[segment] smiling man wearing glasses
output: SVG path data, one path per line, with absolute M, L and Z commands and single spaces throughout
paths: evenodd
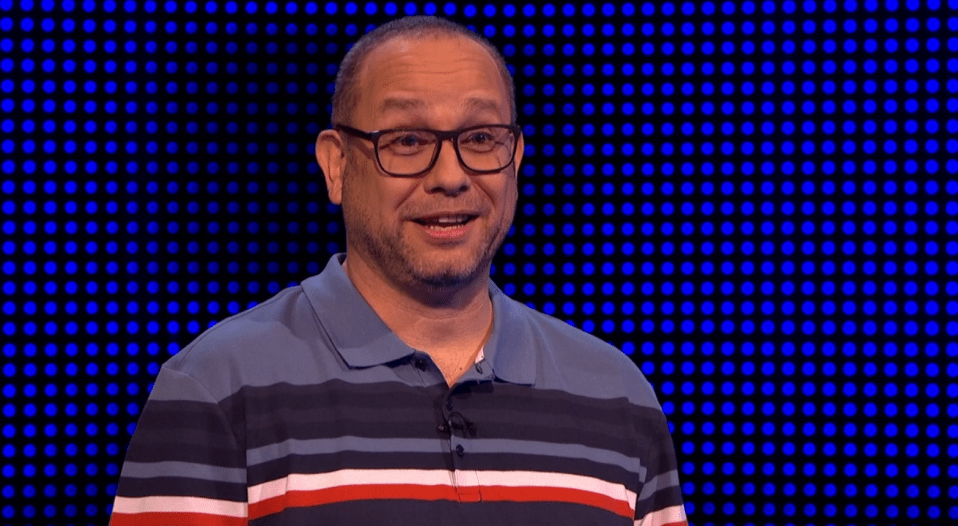
M 515 120 L 508 70 L 503 70 L 491 53 L 495 49 L 463 34 L 424 29 L 424 36 L 382 35 L 379 45 L 362 47 L 362 41 L 344 61 L 333 102 L 333 129 L 322 133 L 317 142 L 317 157 L 325 175 L 330 201 L 342 205 L 347 236 L 346 275 L 389 328 L 411 347 L 427 352 L 451 385 L 472 362 L 491 331 L 494 313 L 487 286 L 491 260 L 511 226 L 517 199 L 516 175 L 522 156 L 522 136 Z M 407 19 L 426 24 L 440 19 Z
M 128 450 L 114 510 L 113 524 L 238 524 L 593 525 L 678 525 L 686 523 L 670 435 L 664 416 L 648 382 L 623 353 L 593 337 L 509 299 L 488 279 L 492 259 L 511 226 L 517 201 L 517 173 L 522 159 L 523 137 L 516 120 L 512 80 L 501 56 L 489 43 L 467 29 L 436 17 L 411 17 L 388 23 L 362 38 L 345 57 L 337 77 L 332 128 L 321 133 L 315 147 L 331 201 L 343 207 L 348 252 L 333 257 L 324 271 L 257 307 L 217 325 L 164 365 Z

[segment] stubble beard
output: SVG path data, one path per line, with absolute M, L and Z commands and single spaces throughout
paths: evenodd
M 342 192 L 344 220 L 349 244 L 368 258 L 368 264 L 377 266 L 384 277 L 399 284 L 415 289 L 424 287 L 434 292 L 448 291 L 462 287 L 484 277 L 497 251 L 503 243 L 511 221 L 499 222 L 486 232 L 484 237 L 469 257 L 457 257 L 453 255 L 445 255 L 439 260 L 428 260 L 426 255 L 416 253 L 411 243 L 404 239 L 403 224 L 385 225 L 361 202 L 362 196 L 354 194 L 348 174 L 344 174 Z

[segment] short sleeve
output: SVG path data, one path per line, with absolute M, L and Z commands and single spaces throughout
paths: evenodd
M 163 366 L 138 422 L 123 464 L 111 519 L 110 526 L 193 525 L 216 526 L 238 526 L 247 524 L 245 448 L 238 439 L 222 407 L 198 381 L 186 374 Z
M 636 499 L 635 526 L 686 526 L 687 522 L 678 475 L 677 464 L 672 440 L 664 414 L 661 413 L 646 454 L 641 459 L 645 472 L 645 476 Z

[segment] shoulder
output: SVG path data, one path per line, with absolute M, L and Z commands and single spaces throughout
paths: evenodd
M 266 372 L 275 369 L 276 365 L 288 360 L 291 353 L 296 354 L 298 350 L 307 350 L 315 344 L 319 330 L 314 314 L 300 286 L 295 286 L 284 290 L 262 303 L 219 322 L 205 331 L 166 362 L 163 368 L 190 376 L 205 385 L 214 397 L 221 398 L 236 392 L 241 386 L 260 383 L 271 383 L 269 379 L 263 377 Z
M 537 387 L 549 389 L 561 389 L 577 395 L 603 399 L 626 398 L 634 405 L 657 409 L 659 405 L 652 386 L 632 360 L 616 347 L 563 321 L 533 309 L 510 298 L 509 312 L 523 321 L 536 344 L 537 352 Z

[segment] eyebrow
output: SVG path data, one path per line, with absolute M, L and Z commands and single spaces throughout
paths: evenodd
M 479 112 L 484 111 L 490 111 L 498 113 L 500 109 L 499 104 L 495 101 L 491 99 L 475 97 L 472 97 L 467 100 L 464 105 L 465 109 L 469 111 Z
M 396 110 L 403 111 L 423 109 L 427 106 L 425 102 L 419 99 L 397 98 L 386 98 L 380 105 L 380 111 L 385 111 Z
M 393 111 L 402 111 L 423 110 L 429 106 L 424 100 L 411 98 L 401 98 L 394 97 L 383 100 L 379 108 L 380 112 Z M 487 111 L 498 113 L 500 110 L 499 104 L 494 100 L 480 97 L 471 97 L 464 102 L 463 109 L 468 112 L 473 112 L 477 113 Z

